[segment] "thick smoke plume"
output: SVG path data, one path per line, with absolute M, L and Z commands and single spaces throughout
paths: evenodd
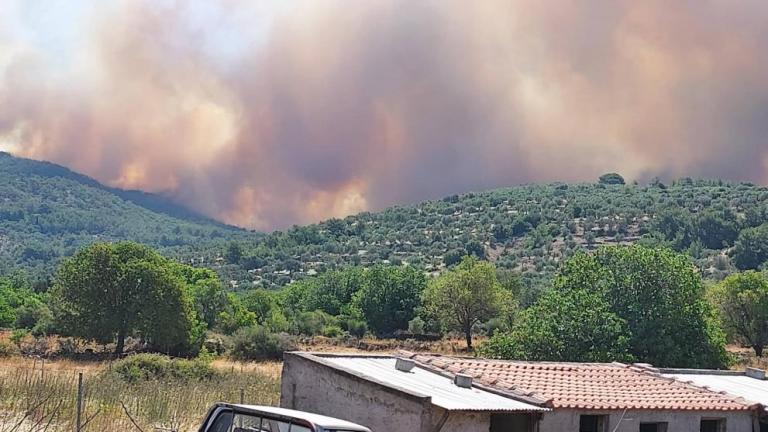
M 247 227 L 270 229 L 459 192 L 534 181 L 595 179 L 601 172 L 616 170 L 633 179 L 690 175 L 768 182 L 768 3 L 759 0 L 651 1 L 429 0 L 320 0 L 267 2 L 140 0 L 92 3 L 73 18 L 50 17 L 34 0 L 6 0 L 0 8 L 0 145 L 20 155 L 59 162 L 112 185 L 164 193 L 208 215 Z M 44 33 L 64 32 L 69 37 L 51 50 Z

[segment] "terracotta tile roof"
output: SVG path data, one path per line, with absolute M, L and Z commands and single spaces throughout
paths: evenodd
M 553 408 L 564 408 L 598 410 L 688 410 L 735 411 L 757 409 L 755 405 L 744 400 L 662 376 L 646 368 L 618 363 L 566 363 L 507 361 L 429 355 L 401 352 L 400 355 L 411 358 L 424 367 L 448 374 L 464 373 L 473 376 L 477 383 L 501 391 L 542 401 Z

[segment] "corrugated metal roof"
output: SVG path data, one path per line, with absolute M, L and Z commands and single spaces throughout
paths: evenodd
M 528 412 L 544 412 L 550 409 L 519 401 L 477 388 L 462 388 L 454 385 L 451 379 L 416 366 L 411 372 L 402 372 L 395 368 L 396 358 L 368 357 L 333 357 L 324 357 L 323 360 L 335 366 L 389 387 L 403 390 L 420 395 L 431 397 L 432 404 L 450 411 Z
M 688 382 L 700 387 L 705 387 L 711 390 L 719 392 L 724 392 L 734 396 L 741 397 L 748 401 L 766 406 L 768 406 L 768 381 L 753 378 L 743 375 L 694 374 L 684 373 L 667 373 L 662 375 L 684 382 Z

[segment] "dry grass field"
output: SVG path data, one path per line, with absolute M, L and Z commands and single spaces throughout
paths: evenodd
M 0 432 L 54 432 L 75 430 L 78 374 L 83 373 L 84 391 L 82 417 L 83 431 L 194 431 L 210 405 L 217 401 L 239 402 L 242 394 L 246 403 L 272 405 L 279 404 L 279 386 L 282 362 L 237 362 L 222 358 L 214 359 L 210 365 L 218 372 L 217 377 L 209 381 L 144 381 L 129 383 L 110 371 L 113 364 L 108 361 L 79 361 L 22 356 L 0 358 Z M 300 341 L 299 348 L 306 351 L 389 353 L 401 349 L 458 354 L 466 352 L 464 342 L 458 339 L 433 342 L 424 342 L 366 339 L 357 341 L 335 340 L 319 337 Z M 51 337 L 46 340 L 24 342 L 43 344 L 53 354 L 57 349 L 57 338 Z M 0 334 L 0 339 L 8 340 L 8 333 Z
M 52 361 L 43 363 L 38 359 L 13 358 L 0 360 L 0 432 L 74 431 L 75 427 L 78 373 L 83 373 L 84 389 L 82 422 L 84 431 L 144 431 L 163 430 L 194 431 L 208 408 L 215 401 L 240 401 L 241 390 L 246 403 L 274 405 L 279 404 L 279 377 L 281 366 L 278 362 L 240 364 L 217 360 L 212 365 L 221 372 L 213 380 L 202 382 L 167 382 L 147 381 L 128 383 L 108 371 L 109 363 L 83 363 L 67 361 Z
M 0 359 L 0 432 L 54 432 L 75 430 L 75 420 L 78 373 L 82 373 L 84 384 L 83 431 L 177 431 L 182 432 L 195 431 L 211 403 L 218 401 L 239 402 L 242 394 L 246 403 L 272 405 L 279 404 L 279 386 L 282 362 L 237 362 L 222 358 L 214 359 L 210 365 L 219 373 L 211 381 L 144 381 L 129 383 L 110 371 L 112 362 L 92 362 L 65 360 L 43 360 L 39 358 L 17 356 Z M 354 342 L 321 338 L 301 340 L 300 349 L 319 352 L 390 353 L 402 349 L 460 355 L 466 355 L 466 348 L 462 340 L 452 339 L 435 342 L 422 342 L 368 339 Z M 751 350 L 732 346 L 728 348 L 739 359 L 734 368 L 741 369 L 748 366 L 768 368 L 768 358 L 757 359 Z

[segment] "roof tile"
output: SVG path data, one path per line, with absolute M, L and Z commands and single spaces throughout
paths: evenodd
M 425 367 L 451 374 L 462 373 L 473 376 L 478 383 L 499 390 L 528 396 L 545 401 L 554 408 L 596 409 L 616 410 L 627 409 L 650 410 L 685 410 L 736 411 L 753 409 L 752 405 L 742 400 L 676 380 L 667 378 L 645 368 L 617 363 L 567 363 L 533 362 L 473 359 L 435 355 L 400 353 L 413 359 Z

